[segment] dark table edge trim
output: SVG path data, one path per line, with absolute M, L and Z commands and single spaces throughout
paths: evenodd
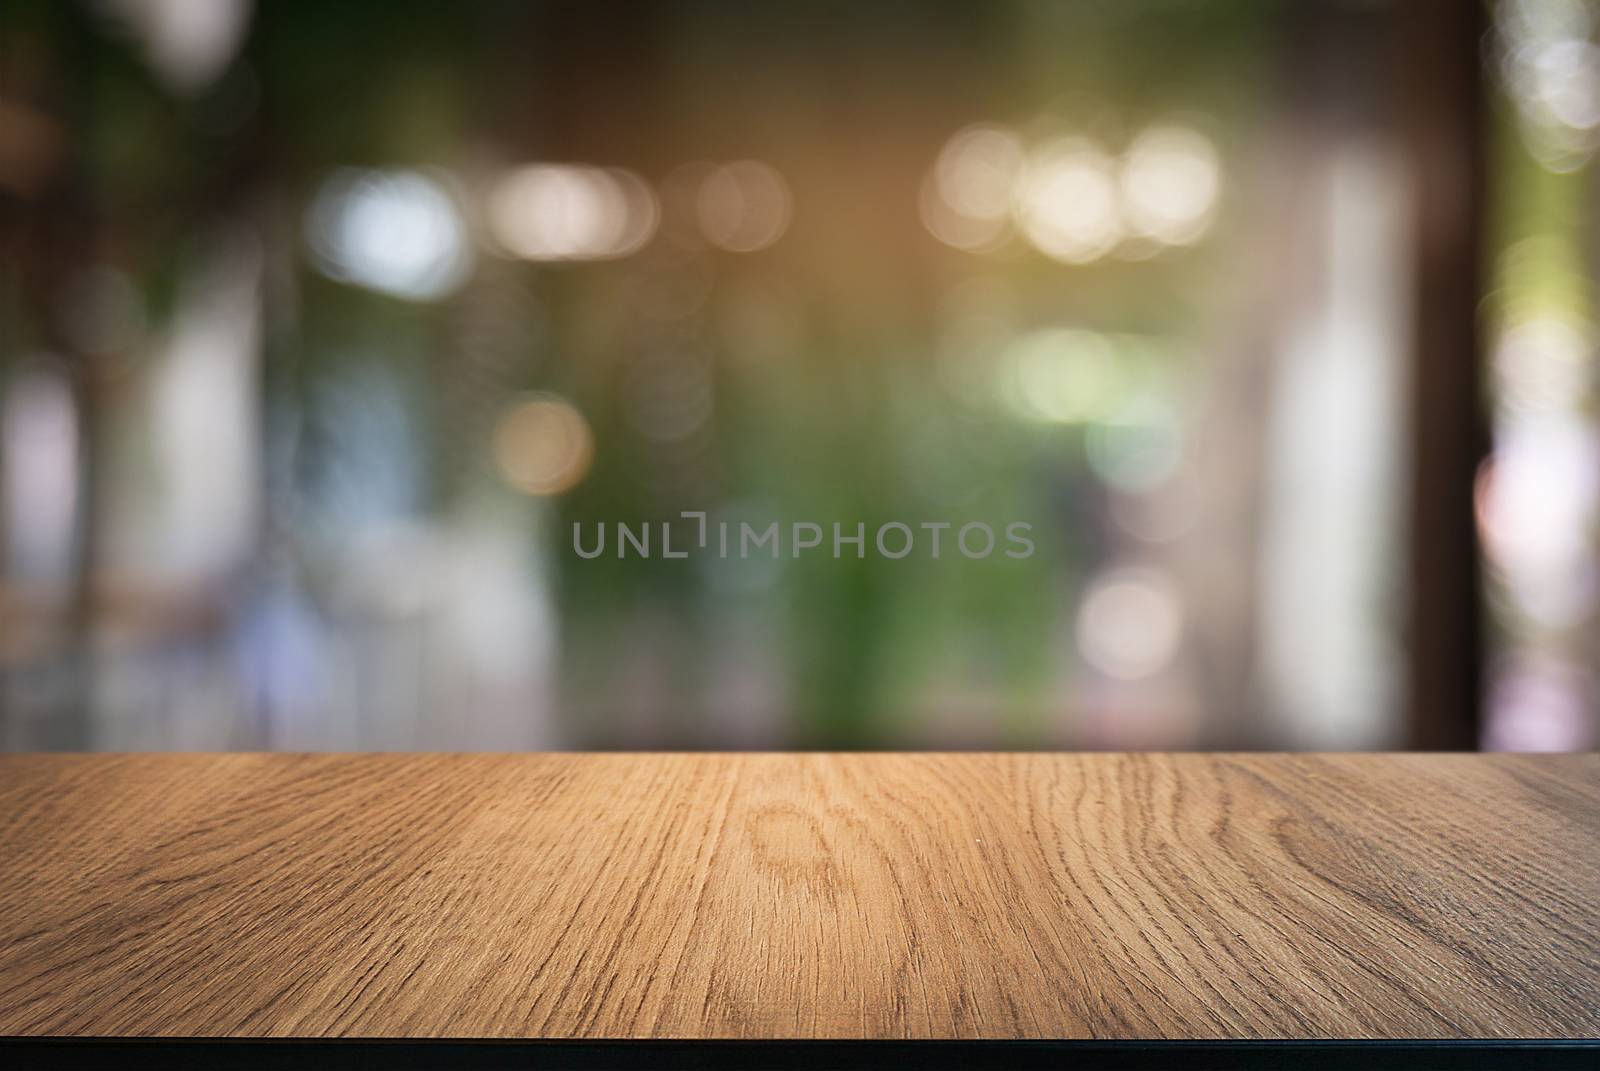
M 1600 1039 L 1143 1041 L 1044 1040 L 604 1040 L 217 1038 L 0 1037 L 0 1063 L 25 1068 L 205 1068 L 452 1069 L 572 1068 L 577 1069 L 695 1068 L 712 1069 L 785 1068 L 937 1071 L 942 1068 L 983 1069 L 1075 1068 L 1136 1069 L 1282 1069 L 1290 1060 L 1296 1071 L 1355 1068 L 1363 1071 L 1453 1069 L 1504 1065 L 1525 1069 L 1593 1068 L 1600 1059 Z

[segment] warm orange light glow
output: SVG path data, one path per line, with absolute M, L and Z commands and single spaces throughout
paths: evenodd
M 494 431 L 493 450 L 496 464 L 504 480 L 517 490 L 534 495 L 553 495 L 566 491 L 581 481 L 589 470 L 593 456 L 593 438 L 587 421 L 569 402 L 552 395 L 540 395 L 517 404 L 501 417 Z

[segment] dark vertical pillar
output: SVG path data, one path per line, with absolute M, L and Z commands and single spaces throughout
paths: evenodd
M 1421 0 L 1399 6 L 1398 129 L 1408 153 L 1416 222 L 1411 440 L 1413 473 L 1410 526 L 1408 744 L 1418 749 L 1463 749 L 1477 746 L 1481 710 L 1483 630 L 1473 492 L 1475 474 L 1487 448 L 1487 430 L 1482 410 L 1478 305 L 1482 293 L 1485 190 L 1484 70 L 1481 52 L 1485 20 L 1482 4 L 1470 0 Z

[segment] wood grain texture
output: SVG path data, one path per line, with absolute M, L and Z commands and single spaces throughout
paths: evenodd
M 369 755 L 365 756 L 0 756 L 0 1034 L 264 1036 L 1148 1038 L 1595 1036 L 1600 1023 L 1600 756 L 936 755 Z

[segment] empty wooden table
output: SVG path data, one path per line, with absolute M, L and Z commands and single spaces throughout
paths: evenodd
M 1585 1038 L 1600 1032 L 1600 756 L 1409 755 L 749 754 L 311 755 L 0 756 L 0 1035 L 115 1038 L 842 1039 L 1076 1039 L 1121 1040 Z

